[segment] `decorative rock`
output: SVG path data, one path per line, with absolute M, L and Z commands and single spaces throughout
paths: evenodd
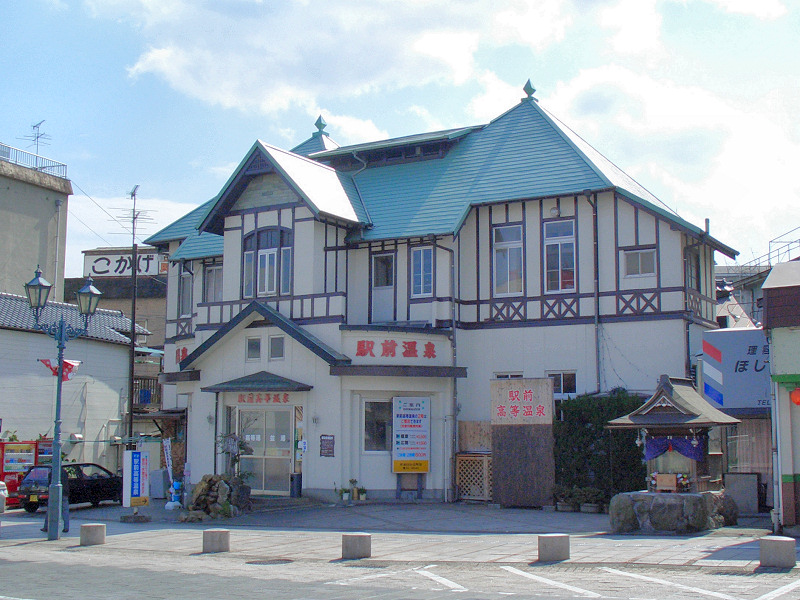
M 371 535 L 367 533 L 350 533 L 342 535 L 342 559 L 358 559 L 371 557 Z
M 80 546 L 100 545 L 105 544 L 106 536 L 106 525 L 102 523 L 87 523 L 80 526 Z
M 627 533 L 639 529 L 639 522 L 636 514 L 634 511 L 634 505 L 631 494 L 617 494 L 611 500 L 609 506 L 609 514 L 612 531 L 619 533 Z
M 226 552 L 230 551 L 230 531 L 226 529 L 207 529 L 203 531 L 203 553 Z
M 760 567 L 772 567 L 790 569 L 796 567 L 796 543 L 794 538 L 782 536 L 765 536 L 759 539 L 760 551 Z
M 538 562 L 550 562 L 568 560 L 570 556 L 570 542 L 568 534 L 540 534 L 538 537 Z
M 609 506 L 609 512 L 612 531 L 616 533 L 628 533 L 640 530 L 647 532 L 672 532 L 685 533 L 717 528 L 725 524 L 728 517 L 724 516 L 726 503 L 724 494 L 720 492 L 684 493 L 630 492 L 613 496 Z

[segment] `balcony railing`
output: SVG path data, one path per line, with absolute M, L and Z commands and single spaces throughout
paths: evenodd
M 158 381 L 158 377 L 134 377 L 134 412 L 152 412 L 161 409 L 161 387 Z
M 26 167 L 64 179 L 67 179 L 67 165 L 52 160 L 38 155 L 34 154 L 0 143 L 0 159 L 15 164 Z

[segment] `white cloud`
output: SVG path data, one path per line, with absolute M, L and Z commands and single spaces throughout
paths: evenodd
M 468 105 L 467 112 L 475 118 L 477 123 L 485 123 L 498 116 L 501 112 L 510 108 L 524 96 L 521 85 L 511 85 L 504 82 L 494 72 L 486 71 L 479 74 L 477 78 L 483 90 L 479 95 L 474 96 Z
M 729 12 L 754 16 L 761 19 L 775 19 L 784 15 L 787 13 L 787 9 L 781 0 L 706 0 L 722 9 Z
M 359 119 L 351 116 L 343 115 L 335 115 L 324 112 L 324 118 L 336 132 L 335 141 L 342 145 L 347 145 L 369 141 L 385 139 L 390 137 L 387 131 L 379 128 L 371 119 Z
M 536 2 L 522 0 L 516 2 L 496 3 L 491 37 L 499 43 L 514 42 L 529 46 L 537 50 L 541 50 L 553 43 L 563 40 L 567 29 L 573 22 L 573 18 L 566 13 L 570 3 L 559 0 L 540 0 Z
M 572 80 L 561 84 L 544 105 L 671 207 L 677 206 L 681 216 L 701 226 L 705 217 L 711 217 L 714 236 L 738 249 L 765 248 L 767 241 L 797 224 L 796 208 L 800 190 L 793 165 L 800 164 L 800 146 L 771 116 L 751 110 L 743 110 L 709 91 L 611 66 L 582 72 Z
M 658 0 L 622 0 L 617 4 L 600 11 L 600 26 L 617 30 L 611 41 L 614 51 L 625 54 L 634 54 L 660 49 L 660 34 L 662 18 L 656 6 Z

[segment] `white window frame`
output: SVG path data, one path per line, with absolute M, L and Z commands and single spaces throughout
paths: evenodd
M 575 253 L 576 249 L 575 238 L 575 223 L 574 218 L 554 221 L 548 221 L 544 223 L 544 242 L 543 247 L 544 257 L 544 283 L 545 293 L 557 293 L 572 292 L 576 291 L 577 273 L 577 263 Z M 564 272 L 570 270 L 564 268 L 563 262 L 565 251 L 568 247 L 571 251 L 572 261 L 572 287 L 564 286 Z M 556 234 L 549 235 L 550 226 L 561 225 L 570 223 L 572 231 L 570 235 Z M 551 247 L 557 250 L 558 270 L 548 268 L 548 251 Z M 549 274 L 558 272 L 558 287 L 550 287 Z
M 494 276 L 493 280 L 494 296 L 517 296 L 522 294 L 524 289 L 524 275 L 525 271 L 523 245 L 523 233 L 521 224 L 510 224 L 493 227 L 492 231 L 493 253 L 493 270 Z M 518 260 L 520 273 L 519 280 L 519 289 L 512 289 L 511 265 L 513 260 Z M 513 230 L 519 231 L 518 239 L 499 241 L 498 234 L 503 231 L 510 231 Z M 505 257 L 505 269 L 500 268 L 499 264 L 501 257 Z M 499 276 L 502 272 L 505 280 L 503 285 L 501 285 Z
M 433 248 L 429 246 L 412 248 L 411 259 L 411 298 L 430 297 L 433 295 Z
M 292 271 L 291 267 L 292 247 L 282 247 L 280 251 L 280 263 L 279 267 L 280 273 L 280 293 L 284 295 L 291 293 L 291 277 Z
M 261 337 L 254 337 L 246 337 L 245 344 L 245 358 L 246 362 L 259 362 L 261 359 Z M 257 342 L 256 347 L 257 345 L 258 355 L 251 355 L 250 351 L 251 349 L 251 342 Z
M 625 250 L 623 254 L 625 277 L 648 277 L 656 275 L 656 254 L 655 249 L 643 249 L 641 250 Z M 652 256 L 652 271 L 642 272 L 642 256 L 648 254 Z M 632 272 L 628 269 L 631 267 L 629 260 L 636 256 L 636 272 Z
M 185 268 L 185 264 L 179 264 L 177 310 L 178 318 L 184 318 L 191 317 L 193 308 L 192 295 L 193 279 L 191 271 Z
M 255 252 L 251 250 L 243 252 L 243 267 L 242 280 L 243 285 L 242 292 L 244 298 L 254 297 L 255 287 Z
M 547 371 L 545 376 L 552 378 L 554 381 L 554 398 L 561 399 L 569 397 L 577 397 L 577 375 L 576 371 L 567 371 Z M 566 375 L 570 376 L 574 381 L 575 388 L 573 391 L 565 392 L 564 389 L 564 376 Z M 559 391 L 556 391 L 556 382 L 558 382 Z
M 222 264 L 214 264 L 204 266 L 204 302 L 222 302 Z
M 285 336 L 281 335 L 275 336 L 268 336 L 268 360 L 283 360 L 285 357 Z M 273 353 L 273 340 L 281 340 L 281 354 L 279 355 Z
M 277 292 L 277 278 L 278 270 L 277 266 L 278 254 L 278 248 L 263 249 L 258 251 L 257 273 L 258 289 L 258 295 L 275 295 Z

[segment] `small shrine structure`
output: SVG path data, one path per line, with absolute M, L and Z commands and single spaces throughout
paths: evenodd
M 625 416 L 613 420 L 608 423 L 609 429 L 639 429 L 637 444 L 643 445 L 649 473 L 648 490 L 668 492 L 699 492 L 720 489 L 723 469 L 721 451 L 712 450 L 710 455 L 709 435 L 711 428 L 737 424 L 739 420 L 720 411 L 707 402 L 695 389 L 691 380 L 662 375 L 655 393 L 639 408 Z
M 712 406 L 695 389 L 691 380 L 662 375 L 655 393 L 638 409 L 607 424 L 608 429 L 639 429 L 638 446 L 643 445 L 649 473 L 646 491 L 621 494 L 613 497 L 610 508 L 612 527 L 615 532 L 627 532 L 640 529 L 650 531 L 695 531 L 714 528 L 735 520 L 735 507 L 731 508 L 720 491 L 722 487 L 723 458 L 721 448 L 714 447 L 710 451 L 710 441 L 719 437 L 710 435 L 714 429 L 739 423 L 738 419 L 727 415 Z

